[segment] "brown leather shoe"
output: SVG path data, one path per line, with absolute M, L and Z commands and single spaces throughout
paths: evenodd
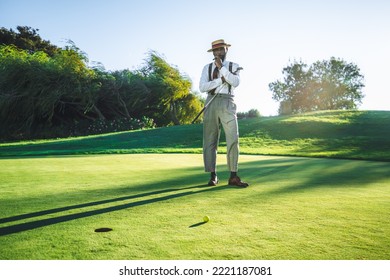
M 249 184 L 242 181 L 241 180 L 237 175 L 236 177 L 230 178 L 228 184 L 232 186 L 236 186 L 238 187 L 245 188 L 249 186 Z
M 217 185 L 219 181 L 218 182 L 218 177 L 214 177 L 216 178 L 211 178 L 209 182 L 208 181 L 208 186 L 216 186 Z

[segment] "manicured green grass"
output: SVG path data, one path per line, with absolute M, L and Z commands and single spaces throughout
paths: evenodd
M 218 187 L 206 187 L 208 175 L 203 172 L 201 151 L 202 141 L 202 125 L 192 125 L 74 138 L 0 144 L 0 259 L 143 259 L 345 259 L 389 259 L 390 255 L 390 129 L 390 112 L 368 111 L 329 111 L 286 117 L 272 117 L 240 120 L 240 146 L 242 154 L 240 164 L 240 176 L 251 184 L 248 189 L 238 189 L 227 186 L 227 173 L 224 155 L 219 155 L 219 172 L 221 183 Z M 111 232 L 95 233 L 95 229 L 104 227 L 113 228 Z M 201 224 L 204 215 L 210 216 L 210 222 Z M 222 136 L 220 153 L 224 152 L 225 144 Z M 296 157 L 274 156 L 269 155 L 292 155 Z
M 227 175 L 224 155 L 219 156 L 219 172 L 221 183 L 216 187 L 204 186 L 209 176 L 202 171 L 202 158 L 200 154 L 133 154 L 129 155 L 101 155 L 37 157 L 0 159 L 0 259 L 140 259 L 144 260 L 163 259 L 356 259 L 390 259 L 390 162 L 291 157 L 258 156 L 242 155 L 240 165 L 240 175 L 252 185 L 246 189 L 237 189 L 226 185 Z M 95 228 L 108 227 L 114 230 L 104 233 L 94 233 Z M 200 224 L 204 215 L 208 215 L 211 219 L 208 223 Z
M 241 140 L 241 144 L 244 148 L 245 153 L 254 154 L 288 155 L 301 156 L 380 160 L 390 161 L 390 111 L 323 111 L 287 117 L 277 117 L 261 119 L 253 119 L 241 124 L 240 128 L 243 132 L 243 136 Z
M 239 121 L 240 133 L 240 146 L 241 154 L 303 156 L 377 160 L 390 161 L 390 111 L 324 111 L 293 116 L 279 117 L 264 117 Z M 0 144 L 0 156 L 6 157 L 14 156 L 97 154 L 153 153 L 201 153 L 202 141 L 202 124 L 153 129 L 149 130 L 125 132 L 85 137 L 64 139 Z M 220 152 L 226 151 L 223 133 L 222 135 Z

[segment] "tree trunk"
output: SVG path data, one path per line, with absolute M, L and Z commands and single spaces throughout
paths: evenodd
M 97 105 L 93 105 L 93 107 L 94 111 L 98 114 L 99 118 L 100 119 L 105 120 L 106 118 L 105 117 L 101 112 L 96 106 Z
M 176 105 L 175 102 L 172 102 L 170 108 L 170 113 L 172 122 L 173 120 L 174 125 L 179 125 L 181 124 L 177 117 Z

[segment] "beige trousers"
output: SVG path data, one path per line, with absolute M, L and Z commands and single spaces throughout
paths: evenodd
M 227 149 L 227 164 L 230 172 L 238 172 L 239 142 L 239 137 L 236 110 L 236 104 L 231 96 L 223 95 L 217 95 L 205 110 L 203 124 L 203 155 L 205 170 L 205 172 L 216 172 L 216 160 L 221 128 L 221 124 L 225 132 Z M 206 105 L 213 96 L 208 95 L 206 102 Z

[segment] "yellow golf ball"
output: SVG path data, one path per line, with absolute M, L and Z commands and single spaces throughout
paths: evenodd
M 204 222 L 208 222 L 210 220 L 209 216 L 204 216 L 203 219 Z

